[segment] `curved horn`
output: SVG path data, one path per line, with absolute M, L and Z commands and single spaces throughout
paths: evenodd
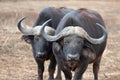
M 40 31 L 41 35 L 48 41 L 57 41 L 56 40 L 56 38 L 54 38 L 55 36 L 48 35 L 46 32 L 47 31 L 44 31 L 46 25 L 48 25 L 46 24 L 52 20 L 53 19 L 50 19 L 46 21 L 46 23 L 45 21 L 41 27 Z M 54 31 L 55 31 L 55 30 L 54 29 Z M 55 40 L 54 40 L 54 39 L 55 39 Z
M 102 29 L 103 33 L 103 34 L 100 38 L 96 39 L 91 37 L 87 34 L 85 37 L 88 41 L 94 44 L 100 44 L 105 41 L 105 40 L 107 37 L 108 33 L 104 26 L 100 25 L 102 24 L 96 23 L 96 25 L 97 25 Z
M 54 35 L 55 32 L 55 29 L 51 27 L 48 26 L 46 26 L 48 22 L 50 22 L 52 19 L 50 19 L 44 22 L 42 25 L 40 29 L 40 35 L 41 35 L 41 33 L 43 30 L 41 30 L 42 29 L 42 27 L 45 27 L 45 33 L 49 34 L 49 35 Z M 46 26 L 46 27 L 45 26 Z
M 100 26 L 103 31 L 103 36 L 97 39 L 90 37 L 86 31 L 82 28 L 78 26 L 72 27 L 74 26 L 71 26 L 64 28 L 61 32 L 54 36 L 49 35 L 44 32 L 44 30 L 45 26 L 42 26 L 41 30 L 41 34 L 46 40 L 51 41 L 55 41 L 64 36 L 71 35 L 72 34 L 76 34 L 80 36 L 81 37 L 85 38 L 86 39 L 93 44 L 101 44 L 101 43 L 105 41 L 103 40 L 105 40 L 107 36 L 107 32 L 105 28 L 103 27 L 105 26 L 103 26 L 98 23 L 95 23 L 99 26 L 99 28 Z
M 22 23 L 22 21 L 27 17 L 24 17 L 19 20 L 17 25 L 19 30 L 24 34 L 29 35 L 41 35 L 40 30 L 41 30 L 41 26 L 36 26 L 29 29 L 24 28 L 21 23 Z M 47 26 L 45 29 L 45 32 L 48 34 L 52 35 L 56 32 L 55 31 L 53 28 Z M 46 24 L 50 21 L 52 20 L 51 19 L 47 20 L 46 22 L 44 22 L 42 26 L 46 26 Z
M 26 19 L 26 17 L 24 17 L 20 19 L 17 24 L 19 30 L 24 34 L 30 34 L 31 29 L 27 29 L 22 26 L 22 24 L 21 24 L 24 19 Z
M 41 27 L 41 31 L 40 31 L 42 36 L 48 41 L 55 41 L 59 39 L 64 36 L 70 35 L 71 34 L 75 34 L 76 30 L 76 27 L 70 26 L 69 26 L 65 28 L 59 33 L 58 34 L 53 36 L 46 34 L 44 30 L 45 26 L 43 26 Z

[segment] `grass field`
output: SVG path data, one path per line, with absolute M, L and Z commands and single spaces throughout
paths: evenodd
M 120 9 L 120 1 L 118 0 L 75 0 L 77 1 L 69 0 L 65 0 L 61 1 L 57 0 L 51 1 L 53 0 L 46 1 L 48 0 L 43 1 L 35 0 L 9 0 L 0 0 L 0 80 L 36 80 L 37 74 L 37 66 L 32 55 L 31 46 L 20 39 L 22 35 L 17 28 L 17 22 L 21 17 L 25 16 L 29 17 L 24 21 L 24 25 L 27 26 L 32 26 L 39 12 L 44 8 L 48 6 L 61 7 L 63 6 L 75 9 L 82 8 L 88 8 L 96 11 L 100 13 L 104 20 L 108 31 L 109 33 L 108 39 L 107 46 L 105 50 L 102 58 L 100 70 L 99 75 L 99 79 L 102 80 L 120 80 Z M 83 80 L 93 80 L 92 65 L 91 63 L 88 68 L 83 77 Z M 46 67 L 44 74 L 44 80 L 47 80 L 48 76 L 47 68 Z M 45 64 L 45 66 L 47 66 L 49 62 L 48 60 Z

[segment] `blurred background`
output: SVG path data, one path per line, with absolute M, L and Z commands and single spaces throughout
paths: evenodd
M 22 17 L 26 16 L 29 17 L 25 20 L 23 25 L 27 27 L 29 26 L 32 27 L 32 24 L 33 26 L 35 20 L 42 9 L 48 6 L 59 7 L 66 7 L 76 9 L 82 8 L 86 8 L 94 10 L 101 14 L 104 20 L 109 34 L 108 39 L 107 46 L 105 50 L 102 58 L 100 70 L 99 75 L 99 79 L 102 80 L 120 80 L 120 0 L 0 0 L 0 80 L 36 80 L 37 74 L 37 66 L 35 62 L 32 54 L 31 45 L 28 44 L 21 40 L 22 33 L 17 29 L 17 24 L 18 20 Z M 92 65 L 91 63 L 88 68 L 83 77 L 83 80 L 93 80 Z M 47 80 L 48 76 L 47 67 L 46 68 L 44 74 L 44 80 Z M 46 67 L 48 65 L 49 61 L 48 60 L 45 64 Z

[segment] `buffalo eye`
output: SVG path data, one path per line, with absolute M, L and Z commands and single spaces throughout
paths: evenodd
M 39 39 L 40 37 L 36 35 L 34 36 L 34 40 L 39 41 Z
M 33 35 L 24 35 L 20 38 L 25 41 L 25 42 L 30 44 L 32 41 L 34 37 Z
M 82 44 L 82 41 L 78 41 L 79 44 Z
M 64 45 L 65 45 L 69 44 L 69 41 L 64 41 Z

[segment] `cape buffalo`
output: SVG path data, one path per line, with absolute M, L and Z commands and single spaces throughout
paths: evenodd
M 21 25 L 22 22 L 26 17 L 21 18 L 18 23 L 17 26 L 18 24 L 18 28 L 24 35 L 22 36 L 22 40 L 23 38 L 26 42 L 31 44 L 34 57 L 37 63 L 38 67 L 38 80 L 43 80 L 44 65 L 44 61 L 49 59 L 50 60 L 49 71 L 49 79 L 51 80 L 51 79 L 53 80 L 54 76 L 53 75 L 55 70 L 56 62 L 56 61 L 53 54 L 52 49 L 52 43 L 47 41 L 42 37 L 40 32 L 39 30 L 44 22 L 50 18 L 53 20 L 51 22 L 47 24 L 47 26 L 45 30 L 46 33 L 50 35 L 53 35 L 55 31 L 54 32 L 54 28 L 55 30 L 59 22 L 64 15 L 72 10 L 73 9 L 64 8 L 66 7 L 56 8 L 52 7 L 48 7 L 46 8 L 45 8 L 41 11 L 34 24 L 32 28 L 28 29 L 27 29 Z M 50 29 L 53 28 L 52 30 Z M 49 26 L 51 27 L 48 27 Z
M 100 14 L 95 11 L 88 9 L 84 8 L 80 8 L 82 9 L 75 10 L 68 13 L 63 17 L 59 24 L 57 28 L 54 36 L 50 35 L 43 31 L 46 24 L 44 24 L 40 30 L 41 34 L 47 41 L 54 42 L 53 45 L 53 51 L 58 64 L 59 69 L 63 71 L 65 75 L 66 80 L 71 80 L 72 78 L 72 76 L 71 71 L 75 71 L 75 76 L 74 74 L 73 80 L 81 80 L 83 74 L 87 68 L 89 63 L 93 63 L 93 66 L 94 80 L 98 80 L 98 74 L 101 58 L 104 50 L 106 46 L 107 38 L 107 32 L 104 26 L 105 26 L 104 22 Z M 53 20 L 50 20 L 46 22 L 49 22 Z

